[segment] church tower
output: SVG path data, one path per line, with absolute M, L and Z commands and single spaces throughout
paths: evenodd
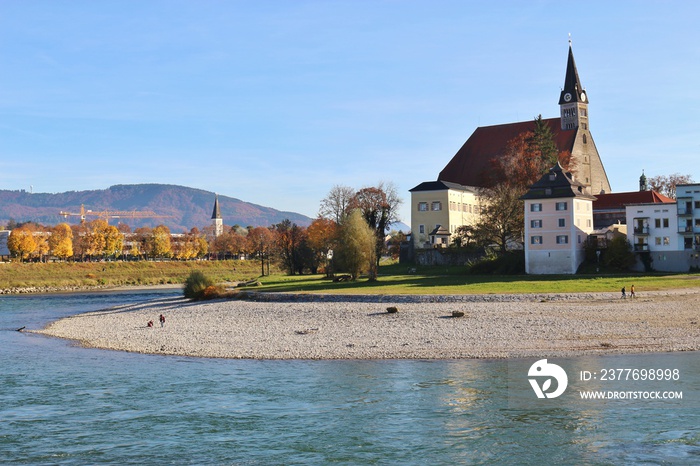
M 213 211 L 212 216 L 214 231 L 214 237 L 216 238 L 223 234 L 223 220 L 221 215 L 220 210 L 218 199 L 218 193 L 215 198 L 214 208 Z
M 588 107 L 589 101 L 587 92 L 581 84 L 573 54 L 570 38 L 564 87 L 561 91 L 559 100 L 561 128 L 563 132 L 575 131 L 574 143 L 571 150 L 572 162 L 569 168 L 575 175 L 576 180 L 591 188 L 593 194 L 611 193 L 611 188 L 601 159 L 591 135 L 589 125 Z
M 569 49 L 567 65 L 564 88 L 561 92 L 559 101 L 561 118 L 561 126 L 562 130 L 571 130 L 579 128 L 588 131 L 588 97 L 583 87 L 580 82 L 572 50 L 571 41 L 569 41 Z

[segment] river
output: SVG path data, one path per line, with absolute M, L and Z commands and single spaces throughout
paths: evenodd
M 700 464 L 700 367 L 697 353 L 658 354 L 572 358 L 556 361 L 568 370 L 571 388 L 585 386 L 581 369 L 632 367 L 678 369 L 679 379 L 664 381 L 667 388 L 683 392 L 683 401 L 620 400 L 601 402 L 518 405 L 522 395 L 511 381 L 516 371 L 527 386 L 527 368 L 535 361 L 473 360 L 289 361 L 229 360 L 147 355 L 82 348 L 70 342 L 15 330 L 21 327 L 37 329 L 63 316 L 175 294 L 173 290 L 131 291 L 0 297 L 0 460 L 4 464 L 317 464 L 662 464 Z M 608 383 L 607 389 L 628 388 L 620 383 Z

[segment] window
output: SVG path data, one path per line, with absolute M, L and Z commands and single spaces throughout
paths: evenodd
M 556 238 L 556 243 L 559 244 L 568 244 L 568 236 L 566 235 L 558 235 Z
M 670 245 L 670 237 L 663 237 L 663 245 L 665 246 Z
M 660 246 L 661 244 L 662 238 L 660 237 L 656 237 L 654 238 L 655 240 L 655 245 Z
M 559 211 L 563 211 L 567 210 L 567 202 L 557 202 L 556 205 L 556 210 Z
M 531 220 L 531 228 L 542 228 L 542 220 L 540 219 L 536 220 Z
M 428 203 L 426 202 L 419 202 L 418 205 L 418 211 L 428 211 Z
M 668 218 L 664 218 L 663 221 L 663 226 L 664 228 L 668 228 L 669 226 L 669 220 Z
M 661 219 L 657 219 L 659 218 L 655 219 L 655 228 L 661 228 Z
M 540 203 L 534 203 L 530 205 L 530 211 L 533 212 L 541 212 L 542 210 L 542 204 Z
M 531 244 L 535 245 L 539 245 L 542 244 L 543 237 L 541 236 L 531 236 Z
M 700 201 L 695 201 L 694 204 L 694 208 L 699 209 L 700 209 Z
M 434 211 L 441 211 L 442 209 L 442 205 L 440 201 L 433 201 L 431 205 L 431 210 Z
M 589 228 L 593 227 L 592 226 L 592 221 L 591 219 L 587 219 L 586 222 L 586 226 Z
M 558 226 L 561 227 L 565 227 L 566 225 L 566 220 L 567 219 L 562 218 L 558 219 Z
M 581 244 L 582 243 L 582 239 L 581 235 L 577 235 L 578 244 Z
M 425 225 L 419 225 L 419 233 L 421 234 L 425 234 Z

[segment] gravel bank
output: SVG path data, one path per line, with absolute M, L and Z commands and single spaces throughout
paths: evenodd
M 38 333 L 79 341 L 82 346 L 145 353 L 225 358 L 282 359 L 424 359 L 531 357 L 548 357 L 608 353 L 631 353 L 700 350 L 700 289 L 643 293 L 635 299 L 622 300 L 615 294 L 416 296 L 257 295 L 256 299 L 192 303 L 180 298 L 165 299 L 74 316 L 54 322 Z M 162 312 L 167 318 L 162 329 L 157 318 Z M 464 317 L 452 317 L 452 311 L 464 311 Z M 398 313 L 391 314 L 385 309 L 396 305 Z M 150 319 L 155 327 L 145 326 Z

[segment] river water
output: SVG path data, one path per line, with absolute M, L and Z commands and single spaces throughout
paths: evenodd
M 681 376 L 672 389 L 684 391 L 682 403 L 649 403 L 634 401 L 547 406 L 513 407 L 508 374 L 519 361 L 487 360 L 290 361 L 225 360 L 145 355 L 81 348 L 70 342 L 15 330 L 23 326 L 35 330 L 62 316 L 166 296 L 173 290 L 0 297 L 0 463 L 11 464 L 375 464 L 700 464 L 700 410 L 696 399 L 700 390 L 700 367 L 697 353 L 572 358 L 560 363 L 574 367 L 677 367 Z M 527 367 L 534 361 L 521 361 Z

